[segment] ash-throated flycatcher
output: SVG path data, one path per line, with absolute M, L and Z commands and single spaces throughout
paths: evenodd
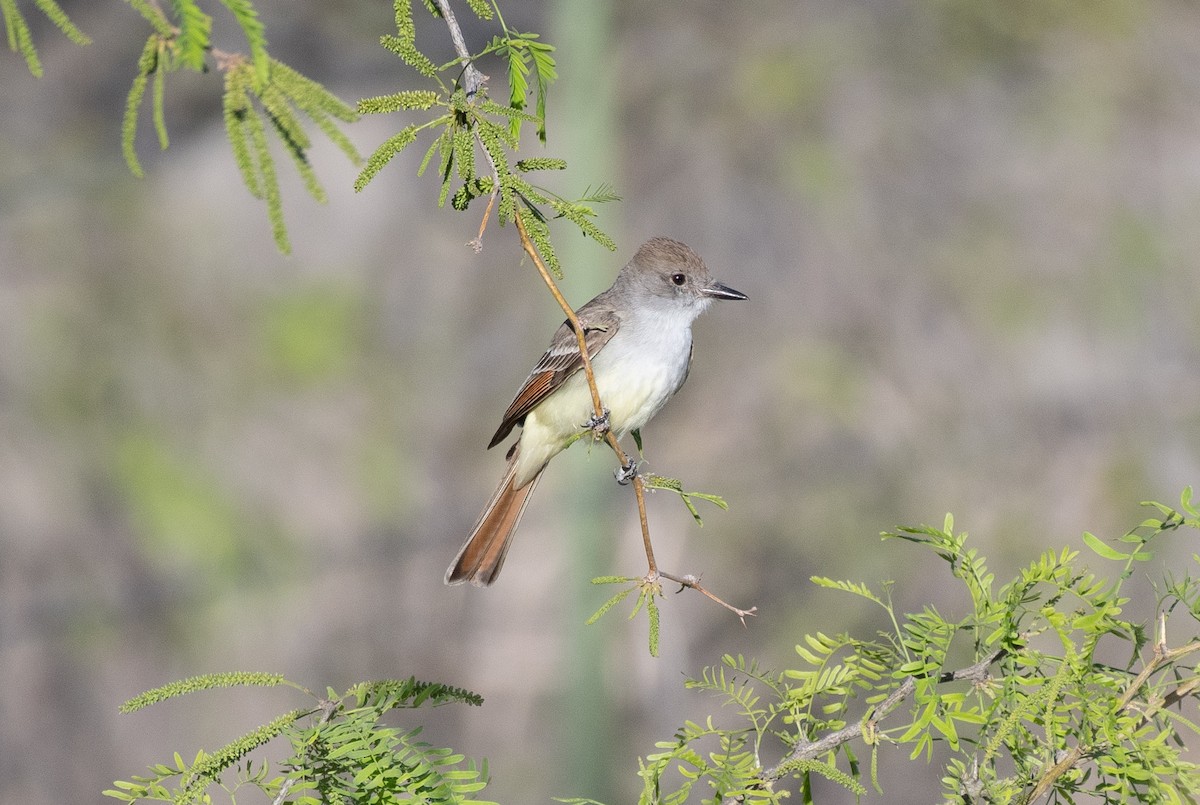
M 601 401 L 608 411 L 609 426 L 618 438 L 643 427 L 681 387 L 688 375 L 692 354 L 691 323 L 716 299 L 747 299 L 745 295 L 714 280 L 700 257 L 684 243 L 659 236 L 642 245 L 609 288 L 577 310 Z M 482 587 L 495 581 L 527 502 L 548 462 L 581 435 L 594 412 L 575 333 L 569 322 L 564 322 L 506 411 L 488 449 L 505 439 L 516 425 L 523 425 L 523 433 L 507 454 L 507 471 L 470 535 L 444 576 L 447 585 L 468 581 Z

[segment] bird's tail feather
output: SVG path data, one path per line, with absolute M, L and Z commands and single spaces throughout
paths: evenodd
M 509 453 L 507 470 L 498 487 L 482 513 L 470 536 L 464 544 L 446 572 L 445 583 L 452 586 L 467 581 L 477 586 L 488 586 L 494 582 L 500 571 L 511 543 L 513 535 L 531 495 L 541 476 L 541 469 L 528 484 L 514 489 L 517 449 Z

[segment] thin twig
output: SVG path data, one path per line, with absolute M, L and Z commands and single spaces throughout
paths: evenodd
M 476 238 L 468 243 L 477 254 L 481 252 L 483 247 L 482 240 L 486 228 L 499 193 L 499 187 L 498 172 L 487 151 L 483 149 L 486 156 L 492 167 L 493 173 L 493 189 L 489 196 L 488 203 L 481 221 L 478 234 Z M 475 137 L 479 138 L 477 132 Z
M 523 248 L 534 264 L 555 300 L 563 311 L 575 334 L 583 368 L 591 395 L 595 416 L 598 420 L 604 418 L 604 410 L 596 384 L 583 326 L 574 310 L 566 300 L 543 261 L 527 231 L 519 207 L 514 209 L 514 219 Z M 621 463 L 625 465 L 629 462 L 618 444 L 614 444 L 614 448 Z
M 475 95 L 486 79 L 473 64 L 460 27 L 454 14 L 447 0 L 434 0 L 441 15 L 447 24 L 456 53 L 463 65 L 463 87 L 469 100 Z
M 295 783 L 295 778 L 288 777 L 282 784 L 278 794 L 272 802 L 272 805 L 282 805 Z
M 698 576 L 688 575 L 681 577 L 662 571 L 657 571 L 659 576 L 681 585 L 681 589 L 688 588 L 696 590 L 721 606 L 738 616 L 743 626 L 747 625 L 744 618 L 756 615 L 757 609 L 756 605 L 747 610 L 733 606 L 702 586 Z
M 247 59 L 244 53 L 226 51 L 216 48 L 210 48 L 209 52 L 212 56 L 215 62 L 217 70 L 222 72 L 226 72 L 242 63 Z
M 489 79 L 475 67 L 458 22 L 447 0 L 435 0 L 442 17 L 446 23 L 457 55 L 463 66 L 462 85 L 469 103 Z M 500 191 L 500 178 L 499 171 L 490 153 L 485 146 L 476 126 L 473 131 L 475 143 L 483 154 L 491 169 L 493 185 L 477 237 L 468 243 L 477 254 L 483 250 L 482 239 Z

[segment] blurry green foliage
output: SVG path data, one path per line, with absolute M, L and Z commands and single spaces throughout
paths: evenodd
M 180 455 L 166 439 L 148 430 L 130 431 L 116 445 L 114 478 L 131 514 L 134 528 L 148 554 L 164 565 L 180 567 L 228 569 L 244 552 L 255 529 L 252 519 L 224 493 L 217 477 L 205 471 L 193 456 Z
M 1020 61 L 1030 53 L 1032 47 L 1066 31 L 1076 31 L 1093 35 L 1123 35 L 1145 16 L 1144 4 L 1122 0 L 995 0 L 991 3 L 972 0 L 923 0 L 946 40 L 965 61 Z
M 361 350 L 364 309 L 361 298 L 349 289 L 330 284 L 322 284 L 316 287 L 300 287 L 290 290 L 266 303 L 260 317 L 264 357 L 268 371 L 284 380 L 306 385 L 316 384 L 346 372 Z
M 37 77 L 41 77 L 44 72 L 33 41 L 29 25 L 16 0 L 0 0 L 0 17 L 3 21 L 10 50 L 17 52 L 23 57 L 30 72 Z M 73 24 L 56 0 L 34 0 L 34 5 L 65 35 L 74 43 L 80 45 L 90 44 L 91 39 Z

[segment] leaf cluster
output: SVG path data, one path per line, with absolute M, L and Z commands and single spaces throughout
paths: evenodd
M 361 161 L 356 148 L 337 125 L 357 121 L 358 113 L 323 86 L 269 55 L 264 27 L 251 0 L 220 0 L 241 29 L 248 46 L 248 55 L 216 49 L 211 39 L 213 19 L 193 0 L 172 0 L 169 13 L 152 0 L 127 0 L 152 28 L 138 61 L 137 70 L 126 101 L 122 132 L 122 148 L 129 170 L 139 178 L 144 174 L 134 144 L 147 89 L 151 89 L 151 117 L 161 150 L 169 146 L 164 107 L 166 75 L 177 70 L 207 71 L 210 59 L 225 75 L 223 104 L 225 127 L 233 155 L 246 186 L 253 196 L 265 202 L 276 244 L 285 254 L 291 250 L 282 211 L 282 199 L 271 149 L 266 132 L 270 130 L 292 160 L 310 196 L 322 203 L 327 199 L 307 156 L 313 144 L 303 122 L 309 120 L 354 163 Z
M 476 199 L 487 199 L 481 233 L 494 209 L 501 225 L 513 221 L 519 206 L 532 212 L 525 220 L 528 233 L 554 274 L 561 277 L 561 266 L 549 237 L 548 220 L 553 217 L 566 219 L 608 249 L 615 250 L 615 242 L 595 225 L 595 204 L 615 198 L 609 189 L 571 201 L 532 183 L 527 176 L 533 172 L 565 169 L 566 162 L 558 158 L 515 158 L 524 124 L 534 125 L 538 139 L 545 140 L 545 101 L 547 90 L 556 77 L 553 46 L 540 41 L 538 34 L 509 29 L 495 5 L 476 0 L 468 5 L 483 21 L 496 17 L 501 30 L 480 53 L 437 66 L 418 49 L 411 0 L 394 0 L 396 33 L 381 37 L 381 44 L 425 78 L 431 79 L 436 89 L 405 90 L 360 100 L 356 111 L 362 114 L 382 114 L 403 111 L 435 111 L 425 122 L 409 124 L 387 139 L 369 156 L 354 185 L 361 192 L 387 164 L 427 132 L 433 135 L 416 173 L 421 176 L 434 164 L 441 184 L 437 203 L 465 212 Z M 487 85 L 473 63 L 487 55 L 506 61 L 509 90 L 505 103 L 490 99 Z M 531 69 L 536 78 L 534 114 L 527 111 Z M 428 1 L 425 6 L 436 16 L 441 16 L 438 6 Z
M 613 576 L 604 576 L 591 579 L 593 585 L 614 584 L 624 584 L 628 586 L 614 594 L 602 604 L 600 608 L 588 618 L 585 625 L 593 625 L 610 610 L 634 592 L 638 593 L 637 600 L 627 619 L 632 620 L 644 607 L 647 612 L 649 627 L 649 653 L 653 656 L 658 656 L 660 633 L 660 612 L 656 599 L 662 595 L 662 584 L 658 578 Z
M 711 802 L 777 802 L 789 794 L 783 783 L 792 778 L 804 801 L 811 801 L 814 774 L 862 796 L 867 781 L 882 792 L 876 769 L 880 752 L 902 748 L 910 759 L 942 764 L 945 802 L 1030 802 L 1050 793 L 1051 801 L 1196 802 L 1200 797 L 1200 768 L 1186 753 L 1186 741 L 1200 726 L 1176 709 L 1200 687 L 1200 634 L 1200 581 L 1168 578 L 1155 624 L 1133 622 L 1122 613 L 1129 599 L 1123 588 L 1135 566 L 1153 559 L 1149 546 L 1164 533 L 1183 527 L 1200 528 L 1200 518 L 1186 489 L 1178 509 L 1148 502 L 1158 512 L 1112 543 L 1085 535 L 1094 560 L 1119 563 L 1115 578 L 1090 571 L 1079 550 L 1048 551 L 998 589 L 985 559 L 947 519 L 942 527 L 906 527 L 883 536 L 919 545 L 944 560 L 969 605 L 965 617 L 950 618 L 931 607 L 904 616 L 894 611 L 888 583 L 880 595 L 862 583 L 813 577 L 818 586 L 854 595 L 884 610 L 892 627 L 867 640 L 813 633 L 796 646 L 798 665 L 777 673 L 764 671 L 751 660 L 729 655 L 687 686 L 715 694 L 738 714 L 734 727 L 689 722 L 642 762 L 643 803 L 683 803 L 700 785 Z M 1174 608 L 1191 618 L 1194 634 L 1179 648 L 1167 646 L 1165 620 Z M 1105 660 L 1123 646 L 1128 660 L 1119 666 Z M 870 753 L 869 773 L 863 770 L 857 753 Z
M 265 31 L 253 0 L 206 0 L 210 6 L 220 2 L 246 38 L 244 53 L 220 48 L 213 41 L 214 19 L 199 0 L 125 0 L 150 27 L 125 104 L 121 135 L 123 155 L 131 172 L 140 178 L 144 172 L 135 145 L 143 108 L 146 104 L 160 149 L 170 146 L 165 109 L 167 74 L 179 70 L 205 72 L 214 67 L 225 74 L 223 106 L 226 131 L 234 158 L 249 193 L 264 202 L 276 244 L 286 254 L 290 249 L 273 149 L 280 146 L 288 154 L 311 197 L 322 203 L 327 198 L 308 159 L 312 143 L 306 125 L 312 124 L 355 163 L 361 162 L 357 150 L 339 126 L 366 114 L 435 110 L 432 118 L 403 127 L 378 146 L 362 168 L 354 187 L 361 192 L 387 163 L 427 132 L 433 135 L 417 175 L 436 163 L 440 182 L 438 202 L 464 212 L 476 199 L 487 198 L 479 238 L 494 211 L 502 226 L 524 209 L 527 233 L 555 275 L 561 276 L 561 264 L 549 236 L 549 219 L 563 218 L 611 251 L 615 242 L 596 225 L 596 205 L 618 198 L 608 187 L 570 200 L 531 182 L 533 172 L 565 169 L 564 160 L 547 157 L 517 158 L 523 128 L 530 124 L 543 144 L 546 138 L 545 110 L 549 87 L 557 78 L 554 48 L 535 33 L 509 28 L 494 0 L 468 0 L 467 4 L 482 21 L 495 21 L 500 29 L 478 53 L 467 53 L 456 24 L 450 26 L 461 56 L 438 66 L 417 47 L 412 0 L 393 0 L 396 30 L 379 41 L 420 76 L 432 80 L 434 89 L 408 90 L 361 100 L 356 109 L 342 102 L 321 85 L 270 56 Z M 0 0 L 10 49 L 21 53 L 35 76 L 42 72 L 27 22 L 15 0 Z M 491 100 L 485 78 L 473 64 L 482 59 L 498 59 L 504 64 L 508 87 L 502 101 Z M 89 41 L 54 0 L 32 1 L 71 40 L 83 45 Z M 442 16 L 441 0 L 425 0 L 423 6 L 436 17 Z
M 312 707 L 290 710 L 210 753 L 200 749 L 190 763 L 176 752 L 171 763 L 154 764 L 147 774 L 116 781 L 106 795 L 125 802 L 168 801 L 175 803 L 211 803 L 215 789 L 223 790 L 232 804 L 242 788 L 257 789 L 273 801 L 310 805 L 321 803 L 483 803 L 474 796 L 487 785 L 487 764 L 477 765 L 449 748 L 435 747 L 420 739 L 421 727 L 400 729 L 384 723 L 384 715 L 394 710 L 455 703 L 481 705 L 483 698 L 465 689 L 410 678 L 359 683 L 340 695 L 331 690 L 319 698 L 279 675 L 255 673 L 227 673 L 195 677 L 148 691 L 126 702 L 121 712 L 132 712 L 149 705 L 198 691 L 239 686 L 290 686 L 316 700 Z M 281 736 L 290 743 L 290 754 L 275 763 L 279 771 L 273 774 L 270 760 L 250 757 L 259 748 Z

